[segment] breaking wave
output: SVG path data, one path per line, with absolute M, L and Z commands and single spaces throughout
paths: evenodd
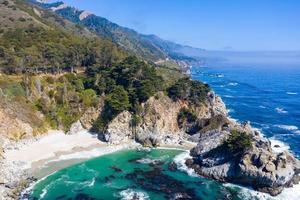
M 281 114 L 285 114 L 289 112 L 287 111 L 282 108 L 275 108 L 276 112 Z
M 187 151 L 185 152 L 184 152 L 178 155 L 173 159 L 177 166 L 179 170 L 186 172 L 188 175 L 196 177 L 197 176 L 198 176 L 193 169 L 187 167 L 185 163 L 187 159 L 193 158 L 189 155 L 189 152 Z
M 119 194 L 122 200 L 133 200 L 131 199 L 140 200 L 145 200 L 150 199 L 147 193 L 139 191 L 136 191 L 132 189 L 128 189 L 121 191 Z

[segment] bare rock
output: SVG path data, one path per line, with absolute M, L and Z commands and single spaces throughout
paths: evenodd
M 265 167 L 265 170 L 268 172 L 274 172 L 276 169 L 275 164 L 272 162 L 268 162 Z
M 200 139 L 196 147 L 193 148 L 190 153 L 193 158 L 193 164 L 189 163 L 189 167 L 191 167 L 200 175 L 223 182 L 225 181 L 250 186 L 259 191 L 268 193 L 274 196 L 280 194 L 285 187 L 290 187 L 293 183 L 297 183 L 300 181 L 299 177 L 300 171 L 300 161 L 295 158 L 294 156 L 287 152 L 277 154 L 272 151 L 270 142 L 258 135 L 255 135 L 253 130 L 251 130 L 251 126 L 247 123 L 242 125 L 237 129 L 240 131 L 245 131 L 249 134 L 253 134 L 253 138 L 252 147 L 246 152 L 239 157 L 232 157 L 227 150 L 222 148 L 222 142 L 219 138 L 225 138 L 226 131 L 221 131 L 209 132 Z M 238 124 L 234 124 L 234 128 L 237 128 Z
M 134 137 L 131 125 L 132 116 L 128 111 L 124 111 L 121 113 L 110 122 L 107 129 L 103 134 L 106 141 L 111 144 L 120 144 L 120 143 L 128 141 L 129 139 L 133 139 Z
M 81 117 L 80 120 L 81 123 L 84 128 L 89 130 L 90 129 L 92 128 L 95 121 L 99 116 L 102 111 L 104 104 L 104 100 L 102 99 L 101 98 L 97 108 L 91 107 L 87 109 Z
M 80 121 L 78 119 L 78 121 L 72 124 L 70 130 L 69 129 L 68 134 L 72 135 L 84 130 L 85 130 L 82 126 Z

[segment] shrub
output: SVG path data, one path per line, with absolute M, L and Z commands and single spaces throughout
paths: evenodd
M 105 97 L 105 103 L 104 108 L 99 118 L 94 122 L 93 127 L 94 128 L 98 131 L 103 131 L 103 130 L 110 121 L 117 115 L 123 111 L 129 109 L 131 105 L 130 105 L 127 91 L 121 86 L 116 86 L 112 91 L 110 94 Z
M 239 132 L 236 130 L 232 130 L 230 135 L 229 136 L 224 142 L 223 144 L 226 149 L 235 157 L 238 157 L 245 153 L 248 149 L 249 150 L 252 145 L 253 138 L 248 134 L 244 132 Z
M 105 105 L 108 112 L 109 114 L 110 112 L 111 116 L 114 116 L 125 110 L 128 110 L 130 107 L 130 105 L 127 91 L 121 86 L 116 86 L 112 92 L 112 93 L 108 95 L 105 99 Z
M 198 81 L 191 80 L 188 78 L 183 78 L 178 80 L 175 84 L 168 89 L 168 96 L 174 100 L 186 100 L 193 104 L 198 105 L 199 105 L 205 101 L 207 94 L 210 90 L 210 88 L 208 85 Z
M 193 111 L 189 109 L 185 108 L 182 108 L 179 113 L 177 119 L 178 124 L 181 129 L 185 123 L 192 123 L 196 121 L 197 117 Z
M 96 107 L 97 106 L 97 102 L 98 102 L 97 96 L 95 91 L 91 89 L 85 89 L 87 90 L 83 90 L 80 94 L 82 101 L 84 105 L 84 106 L 88 107 L 92 107 L 92 106 Z
M 13 98 L 22 96 L 24 97 L 26 95 L 24 87 L 23 88 L 22 84 L 18 83 L 11 83 L 13 84 L 9 84 L 4 90 L 4 92 L 9 98 Z

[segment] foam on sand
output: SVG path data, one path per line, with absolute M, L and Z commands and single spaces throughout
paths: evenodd
M 29 143 L 31 144 L 24 145 L 19 148 L 14 149 L 6 151 L 5 154 L 6 159 L 11 162 L 18 162 L 23 163 L 23 168 L 30 168 L 33 163 L 42 160 L 52 158 L 57 156 L 57 152 L 67 152 L 74 151 L 75 148 L 86 148 L 90 146 L 97 145 L 105 145 L 100 141 L 99 141 L 95 135 L 90 134 L 87 130 L 84 130 L 72 135 L 68 135 L 61 131 L 49 131 L 48 134 L 42 137 L 36 141 Z

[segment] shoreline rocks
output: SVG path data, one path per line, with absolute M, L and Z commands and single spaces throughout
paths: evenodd
M 221 182 L 227 182 L 239 184 L 246 186 L 250 186 L 261 192 L 268 193 L 273 196 L 280 194 L 285 187 L 290 187 L 294 184 L 298 184 L 300 179 L 300 161 L 296 159 L 293 155 L 286 151 L 279 153 L 272 152 L 271 144 L 268 140 L 260 136 L 251 128 L 249 124 L 240 125 L 232 121 L 231 127 L 227 130 L 215 131 L 206 133 L 203 137 L 199 139 L 197 146 L 190 150 L 190 155 L 193 157 L 185 163 L 189 168 L 193 168 L 197 174 L 205 177 L 214 179 Z M 253 139 L 251 148 L 239 156 L 237 157 L 233 156 L 229 150 L 223 147 L 224 141 L 230 134 L 230 130 L 234 130 L 232 129 L 241 131 L 252 136 Z

